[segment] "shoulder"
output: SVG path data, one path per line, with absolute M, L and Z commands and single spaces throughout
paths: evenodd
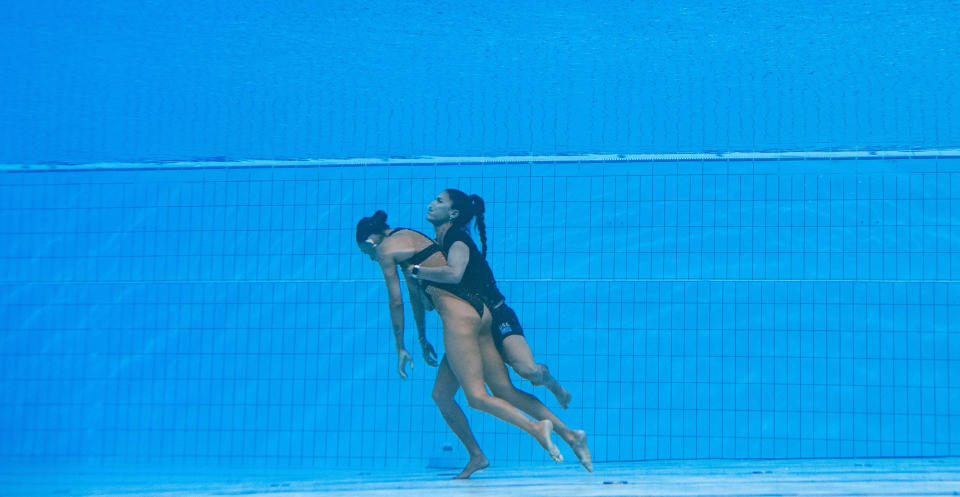
M 422 235 L 415 231 L 404 228 L 397 228 L 382 240 L 381 247 L 389 248 L 405 247 L 409 245 L 417 239 L 422 237 Z
M 376 248 L 379 259 L 385 264 L 391 263 L 395 264 L 395 255 L 399 252 L 404 252 L 409 244 L 409 240 L 405 233 L 399 232 L 384 238 L 380 244 Z
M 449 247 L 458 241 L 469 245 L 469 243 L 471 240 L 469 234 L 465 231 L 461 229 L 451 229 L 445 234 L 443 239 L 445 247 Z

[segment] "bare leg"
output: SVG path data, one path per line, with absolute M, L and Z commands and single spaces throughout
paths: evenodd
M 460 386 L 448 363 L 445 355 L 440 364 L 434 387 L 432 397 L 447 424 L 460 440 L 468 451 L 470 459 L 464 470 L 454 479 L 467 479 L 475 472 L 484 469 L 490 465 L 471 431 L 466 417 L 459 405 L 455 402 L 454 397 Z
M 523 430 L 535 438 L 557 463 L 562 461 L 562 455 L 550 439 L 554 424 L 549 420 L 533 422 L 505 400 L 489 395 L 484 387 L 483 364 L 480 351 L 482 347 L 495 347 L 489 331 L 490 323 L 490 314 L 487 309 L 483 314 L 483 320 L 479 319 L 475 310 L 467 303 L 457 298 L 438 293 L 435 300 L 443 325 L 447 361 L 465 393 L 471 407 L 491 414 Z
M 525 392 L 516 389 L 512 383 L 502 359 L 494 345 L 493 347 L 481 347 L 483 361 L 484 379 L 494 395 L 509 402 L 532 417 L 539 420 L 550 420 L 553 424 L 554 430 L 571 447 L 581 463 L 588 471 L 593 472 L 591 455 L 586 443 L 586 433 L 581 430 L 571 430 L 551 411 L 535 397 Z
M 552 392 L 563 409 L 567 409 L 572 396 L 550 373 L 545 365 L 535 363 L 532 352 L 524 336 L 520 335 L 509 335 L 503 339 L 503 347 L 506 361 L 520 376 L 529 381 L 535 386 L 544 385 Z

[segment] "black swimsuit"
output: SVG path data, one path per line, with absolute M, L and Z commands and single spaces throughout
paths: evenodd
M 435 253 L 440 251 L 439 244 L 434 243 L 429 246 L 418 252 L 404 262 L 411 265 L 419 265 L 428 258 Z
M 451 227 L 445 234 L 442 248 L 443 254 L 447 256 L 453 244 L 459 241 L 465 244 L 470 252 L 469 262 L 465 270 L 460 284 L 472 293 L 480 294 L 490 310 L 492 317 L 492 333 L 496 346 L 503 354 L 502 347 L 505 338 L 512 335 L 524 336 L 524 331 L 521 326 L 514 310 L 505 303 L 505 298 L 498 288 L 491 269 L 467 231 L 463 229 Z
M 444 290 L 465 301 L 471 305 L 477 312 L 481 318 L 483 315 L 484 302 L 482 298 L 474 292 L 467 291 L 462 285 L 437 283 L 424 280 L 418 280 L 423 290 L 431 286 Z M 406 230 L 415 232 L 426 238 L 432 242 L 429 246 L 416 253 L 408 259 L 404 261 L 397 261 L 404 264 L 417 265 L 421 263 L 434 254 L 441 251 L 440 246 L 435 242 L 424 234 L 417 231 L 404 228 L 396 228 L 387 236 L 391 236 L 395 233 L 401 230 Z M 431 298 L 429 294 L 426 294 L 427 298 Z

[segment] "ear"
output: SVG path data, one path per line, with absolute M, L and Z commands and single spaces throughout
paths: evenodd
M 459 216 L 460 212 L 460 211 L 455 209 L 451 209 L 449 213 L 450 218 L 451 220 L 455 219 Z

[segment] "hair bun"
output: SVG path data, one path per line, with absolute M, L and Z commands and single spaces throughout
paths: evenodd
M 378 221 L 385 222 L 387 218 L 387 214 L 383 211 L 382 210 L 378 210 L 373 214 L 372 218 Z

